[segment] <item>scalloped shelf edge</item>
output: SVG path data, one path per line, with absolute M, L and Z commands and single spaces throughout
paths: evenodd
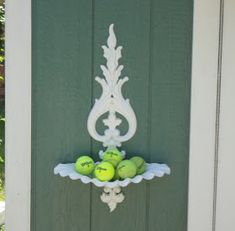
M 171 171 L 169 167 L 165 164 L 153 163 L 146 163 L 147 167 L 147 169 L 143 174 L 135 176 L 136 177 L 131 178 L 127 178 L 123 180 L 118 180 L 111 182 L 106 181 L 104 182 L 97 180 L 99 179 L 93 178 L 88 177 L 90 176 L 85 176 L 78 173 L 76 171 L 74 165 L 76 164 L 72 163 L 63 164 L 59 163 L 54 169 L 54 173 L 55 175 L 59 174 L 62 177 L 70 177 L 70 179 L 75 180 L 81 180 L 81 182 L 86 184 L 91 183 L 98 187 L 106 187 L 110 188 L 121 187 L 125 187 L 129 185 L 131 183 L 136 183 L 134 184 L 140 183 L 143 179 L 147 180 L 151 180 L 155 177 L 163 177 L 166 173 L 166 175 L 170 175 Z

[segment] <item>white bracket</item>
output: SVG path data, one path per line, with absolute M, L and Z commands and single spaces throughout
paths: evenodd
M 104 188 L 103 192 L 100 197 L 102 202 L 107 203 L 110 209 L 110 212 L 114 211 L 118 203 L 121 203 L 124 199 L 125 197 L 122 192 L 120 187 L 118 186 L 113 188 L 105 187 Z
M 128 81 L 128 77 L 120 78 L 123 65 L 119 65 L 118 61 L 121 57 L 121 46 L 116 47 L 117 40 L 113 29 L 114 25 L 112 23 L 109 27 L 109 36 L 107 42 L 107 46 L 102 46 L 104 52 L 104 56 L 107 61 L 105 65 L 100 66 L 105 78 L 96 77 L 95 79 L 102 87 L 102 93 L 100 98 L 95 100 L 95 103 L 88 117 L 87 126 L 88 131 L 91 137 L 98 141 L 102 142 L 104 147 L 112 148 L 116 147 L 120 147 L 122 143 L 133 137 L 136 131 L 137 123 L 135 114 L 129 102 L 129 99 L 124 99 L 121 89 L 124 83 Z M 80 174 L 75 170 L 74 163 L 61 164 L 60 162 L 54 169 L 54 174 L 58 174 L 63 177 L 68 176 L 73 180 L 80 179 L 84 184 L 92 183 L 98 187 L 103 187 L 103 192 L 100 197 L 102 202 L 107 203 L 110 209 L 110 212 L 114 211 L 118 203 L 121 203 L 125 197 L 121 190 L 121 187 L 125 187 L 131 183 L 140 183 L 143 179 L 150 180 L 156 177 L 161 177 L 166 174 L 170 175 L 170 169 L 166 164 L 150 163 L 146 163 L 146 171 L 143 173 L 132 178 L 128 178 L 121 180 L 111 181 L 104 182 L 92 177 Z M 108 113 L 108 117 L 102 121 L 106 127 L 104 134 L 97 133 L 96 126 L 97 121 L 104 113 Z M 128 131 L 123 136 L 117 127 L 121 124 L 122 120 L 117 117 L 117 113 L 121 114 L 128 122 Z M 103 159 L 103 152 L 102 149 L 99 153 L 100 158 Z M 123 150 L 121 152 L 124 159 L 126 154 Z
M 80 174 L 75 170 L 75 163 L 69 163 L 63 164 L 59 163 L 54 169 L 54 174 L 58 174 L 62 177 L 70 177 L 71 180 L 78 180 L 78 179 L 85 184 L 91 183 L 95 185 L 96 187 L 100 187 L 104 188 L 104 192 L 102 193 L 101 198 L 102 202 L 107 203 L 109 207 L 111 212 L 116 208 L 117 204 L 122 202 L 124 200 L 124 196 L 121 190 L 122 187 L 126 187 L 131 183 L 135 183 L 135 184 L 139 183 L 143 180 L 151 180 L 155 177 L 162 177 L 166 174 L 169 175 L 170 173 L 170 169 L 166 164 L 150 163 L 146 163 L 146 170 L 143 174 L 135 176 L 136 177 L 131 178 L 127 178 L 123 180 L 118 180 L 110 182 L 104 182 L 100 181 L 96 178 L 94 178 Z
M 102 87 L 102 93 L 100 98 L 95 100 L 95 103 L 88 117 L 87 125 L 88 131 L 91 137 L 98 141 L 102 142 L 104 147 L 120 147 L 122 142 L 124 142 L 132 138 L 136 131 L 137 125 L 136 117 L 134 112 L 129 102 L 129 99 L 124 99 L 122 92 L 122 87 L 125 82 L 128 81 L 128 76 L 120 79 L 121 73 L 124 67 L 123 65 L 119 65 L 118 62 L 122 55 L 121 54 L 122 47 L 120 46 L 116 47 L 117 41 L 114 31 L 114 26 L 112 23 L 109 27 L 109 36 L 107 42 L 107 46 L 102 46 L 104 52 L 104 56 L 107 61 L 106 65 L 101 65 L 100 67 L 102 71 L 105 78 L 96 77 L 95 79 Z M 122 202 L 124 200 L 124 196 L 121 191 L 120 187 L 111 188 L 107 187 L 104 187 L 104 191 L 101 196 L 101 200 L 109 206 L 111 212 L 116 208 L 117 204 Z M 108 127 L 105 131 L 103 135 L 99 134 L 96 129 L 96 123 L 99 118 L 108 111 L 108 117 L 103 120 L 104 125 Z M 127 120 L 129 128 L 126 134 L 122 135 L 117 127 L 121 124 L 122 120 L 116 116 L 118 112 L 120 114 Z M 102 150 L 99 154 L 102 159 Z M 125 156 L 125 152 L 122 150 L 123 156 Z
M 121 57 L 121 53 L 122 47 L 120 46 L 116 47 L 117 40 L 113 29 L 114 25 L 112 23 L 109 27 L 109 36 L 107 42 L 107 46 L 102 46 L 104 52 L 104 56 L 107 61 L 106 65 L 100 65 L 101 69 L 105 78 L 96 77 L 95 79 L 102 87 L 102 94 L 100 98 L 95 100 L 95 103 L 90 113 L 88 118 L 87 125 L 88 131 L 92 138 L 98 141 L 102 142 L 104 147 L 120 147 L 122 142 L 124 142 L 132 138 L 136 131 L 137 123 L 135 114 L 129 102 L 129 99 L 124 99 L 123 95 L 121 90 L 124 83 L 128 81 L 128 77 L 126 77 L 119 79 L 124 66 L 118 64 L 118 61 Z M 96 123 L 100 116 L 101 116 L 108 111 L 108 118 L 103 120 L 104 125 L 108 127 L 105 131 L 103 135 L 99 134 L 96 129 Z M 120 136 L 120 131 L 116 128 L 121 124 L 122 120 L 118 118 L 116 113 L 119 113 L 127 120 L 129 128 L 126 134 Z

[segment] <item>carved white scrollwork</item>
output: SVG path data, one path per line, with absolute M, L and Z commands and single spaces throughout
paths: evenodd
M 119 65 L 118 61 L 121 57 L 122 46 L 116 46 L 117 42 L 115 34 L 113 29 L 114 25 L 112 23 L 109 27 L 109 36 L 107 42 L 107 46 L 102 46 L 104 52 L 104 56 L 107 61 L 105 65 L 100 66 L 105 78 L 96 77 L 95 80 L 102 86 L 102 93 L 99 99 L 96 99 L 93 107 L 88 117 L 87 124 L 88 131 L 91 137 L 98 141 L 102 142 L 104 147 L 112 148 L 115 147 L 120 147 L 122 143 L 132 138 L 136 131 L 137 123 L 135 114 L 129 102 L 129 99 L 124 99 L 122 92 L 122 87 L 125 82 L 128 81 L 128 77 L 119 78 L 123 69 L 123 65 Z M 150 163 L 146 163 L 146 168 L 145 172 L 132 178 L 129 178 L 112 181 L 101 181 L 95 177 L 91 176 L 83 175 L 76 171 L 75 163 L 59 163 L 54 169 L 54 174 L 58 174 L 63 177 L 68 176 L 73 180 L 80 180 L 83 184 L 93 183 L 95 186 L 104 188 L 102 194 L 100 195 L 101 201 L 105 203 L 109 206 L 110 212 L 114 211 L 118 204 L 122 202 L 125 198 L 125 197 L 121 190 L 122 187 L 126 187 L 131 183 L 139 183 L 143 180 L 150 180 L 156 177 L 161 177 L 166 174 L 170 175 L 170 169 L 166 164 Z M 96 131 L 96 124 L 99 118 L 106 113 L 108 114 L 107 118 L 103 119 L 103 123 L 107 128 L 102 135 Z M 128 122 L 128 131 L 122 136 L 118 127 L 122 121 L 120 117 L 118 119 L 118 114 L 122 115 Z M 102 160 L 105 152 L 100 149 L 99 156 Z M 123 149 L 121 153 L 124 160 L 126 153 Z M 97 165 L 100 162 L 96 162 Z
M 110 212 L 114 211 L 118 203 L 121 203 L 124 199 L 125 198 L 122 192 L 120 187 L 118 186 L 113 188 L 105 187 L 104 186 L 104 190 L 100 197 L 102 201 L 102 202 L 107 203 L 110 209 Z
M 96 77 L 95 79 L 102 87 L 102 94 L 100 98 L 95 100 L 95 103 L 90 113 L 88 118 L 87 125 L 88 130 L 91 137 L 98 141 L 102 142 L 104 147 L 120 147 L 122 142 L 124 142 L 132 138 L 136 131 L 137 123 L 135 114 L 129 102 L 129 99 L 124 99 L 123 95 L 121 90 L 124 83 L 128 81 L 128 77 L 120 78 L 123 69 L 123 65 L 119 65 L 118 62 L 121 57 L 121 53 L 122 47 L 120 46 L 116 47 L 117 40 L 113 29 L 114 25 L 112 23 L 109 27 L 109 36 L 107 42 L 107 46 L 102 46 L 104 52 L 104 56 L 107 61 L 106 65 L 100 65 L 101 69 L 105 78 Z M 108 111 L 108 117 L 103 120 L 104 125 L 108 127 L 104 132 L 104 134 L 99 134 L 96 129 L 96 123 L 99 118 Z M 117 127 L 121 124 L 122 120 L 116 116 L 118 112 L 120 114 L 127 120 L 129 128 L 126 134 L 122 135 Z

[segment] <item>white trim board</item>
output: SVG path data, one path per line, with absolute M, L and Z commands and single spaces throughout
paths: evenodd
M 235 46 L 235 29 L 234 25 L 235 19 L 235 4 L 234 0 L 194 0 L 193 57 L 192 67 L 191 118 L 190 147 L 189 184 L 188 217 L 188 231 L 216 231 L 233 230 L 235 226 L 234 212 L 235 210 L 235 185 L 233 177 L 234 173 L 235 153 L 235 144 L 234 140 L 235 134 Z
M 220 0 L 194 0 L 194 7 L 193 41 L 192 66 L 192 76 L 191 99 L 191 113 L 190 136 L 190 152 L 189 175 L 189 188 L 188 211 L 188 231 L 212 231 L 213 227 L 214 186 L 215 158 L 215 145 L 217 99 L 217 86 L 218 76 L 217 72 L 218 66 L 219 35 L 220 15 Z
M 219 136 L 218 155 L 218 167 L 216 203 L 216 212 L 215 231 L 227 231 L 235 229 L 235 184 L 234 175 L 235 153 L 235 24 L 235 0 L 226 0 L 224 3 L 223 45 L 222 50 L 222 58 L 221 81 L 220 106 Z
M 17 0 L 6 1 L 6 231 L 30 231 L 30 209 L 31 187 L 31 0 L 25 0 L 21 1 Z

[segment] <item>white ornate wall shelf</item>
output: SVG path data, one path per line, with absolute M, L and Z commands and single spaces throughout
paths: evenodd
M 107 61 L 106 65 L 100 65 L 101 69 L 105 78 L 96 77 L 95 80 L 102 86 L 102 93 L 100 98 L 95 100 L 95 103 L 88 117 L 87 126 L 88 131 L 91 137 L 96 140 L 103 143 L 103 146 L 110 148 L 120 147 L 123 142 L 127 141 L 134 136 L 137 128 L 137 123 L 135 114 L 130 104 L 129 99 L 124 99 L 122 92 L 122 87 L 124 83 L 128 81 L 128 77 L 120 78 L 123 69 L 123 65 L 119 65 L 118 61 L 121 57 L 121 53 L 122 47 L 120 46 L 116 47 L 117 42 L 115 34 L 113 29 L 114 25 L 112 23 L 109 27 L 109 36 L 107 42 L 107 46 L 102 46 L 104 52 L 104 56 Z M 121 190 L 122 187 L 125 187 L 131 183 L 140 183 L 143 179 L 150 180 L 156 177 L 161 177 L 165 174 L 170 174 L 170 168 L 165 164 L 152 163 L 146 164 L 147 166 L 146 171 L 142 174 L 130 179 L 118 180 L 111 182 L 102 182 L 97 179 L 82 175 L 75 171 L 74 163 L 70 163 L 66 164 L 58 164 L 54 169 L 54 174 L 58 174 L 63 177 L 69 176 L 73 180 L 81 180 L 84 184 L 92 183 L 96 186 L 105 188 L 101 196 L 101 200 L 109 206 L 111 212 L 116 208 L 117 204 L 122 202 L 125 197 Z M 107 128 L 104 132 L 104 134 L 100 134 L 96 129 L 96 123 L 101 116 L 106 113 L 108 113 L 108 117 L 102 121 Z M 118 119 L 117 113 L 121 114 L 128 122 L 128 131 L 122 136 L 118 127 L 123 121 L 119 118 Z M 99 153 L 101 160 L 103 156 L 103 149 Z M 126 155 L 125 151 L 122 151 L 123 157 Z

